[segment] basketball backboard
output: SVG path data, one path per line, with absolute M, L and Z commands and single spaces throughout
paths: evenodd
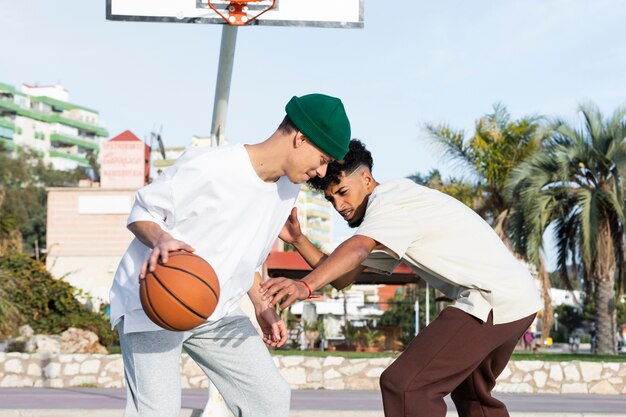
M 364 24 L 364 0 L 276 0 L 276 6 L 251 22 L 250 25 L 290 26 L 347 28 L 362 28 Z M 207 0 L 106 0 L 106 20 L 129 21 L 162 22 L 212 24 L 222 24 L 226 23 L 218 14 L 209 7 Z M 260 10 L 271 5 L 273 1 L 259 1 L 247 4 L 251 15 L 255 15 L 255 10 Z M 211 0 L 214 6 L 223 8 L 226 14 L 229 1 L 219 0 Z

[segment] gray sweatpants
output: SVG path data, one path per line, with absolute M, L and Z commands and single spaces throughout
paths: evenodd
M 239 311 L 213 323 L 208 323 L 187 332 L 156 331 L 123 334 L 123 320 L 118 324 L 127 388 L 127 401 L 124 417 L 178 417 L 180 413 L 181 396 L 180 354 L 183 348 L 204 371 L 222 395 L 229 408 L 236 417 L 288 417 L 290 402 L 290 387 L 278 371 L 266 347 L 247 316 Z

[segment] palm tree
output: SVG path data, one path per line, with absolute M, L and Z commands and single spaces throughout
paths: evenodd
M 424 175 L 417 173 L 408 176 L 409 179 L 420 185 L 426 186 L 430 188 L 435 189 L 451 196 L 470 207 L 474 207 L 478 205 L 479 198 L 476 191 L 476 185 L 453 178 L 446 180 L 443 179 L 439 170 L 433 169 L 428 174 Z
M 528 116 L 513 121 L 506 108 L 500 104 L 494 104 L 492 113 L 486 115 L 476 122 L 474 135 L 467 139 L 463 131 L 455 130 L 446 124 L 427 124 L 426 129 L 434 141 L 442 146 L 444 153 L 466 170 L 476 179 L 477 200 L 472 208 L 492 225 L 501 238 L 507 243 L 506 224 L 513 203 L 504 191 L 509 174 L 518 164 L 539 148 L 545 133 L 541 123 L 543 119 L 537 116 Z
M 556 120 L 553 124 L 553 133 L 544 143 L 543 150 L 515 169 L 509 183 L 509 192 L 518 198 L 518 209 L 511 221 L 515 247 L 531 259 L 537 259 L 543 244 L 543 235 L 549 225 L 553 225 L 558 251 L 558 262 L 562 271 L 566 271 L 568 261 L 581 262 L 588 285 L 587 291 L 594 299 L 597 311 L 595 322 L 598 353 L 616 353 L 615 326 L 615 277 L 617 268 L 622 269 L 619 260 L 623 259 L 624 211 L 624 201 L 622 195 L 622 176 L 626 167 L 626 107 L 619 109 L 606 120 L 594 104 L 586 104 L 579 107 L 583 122 L 582 126 L 576 127 L 563 120 Z
M 445 124 L 435 125 L 427 124 L 426 128 L 432 138 L 443 147 L 444 152 L 462 167 L 469 171 L 476 179 L 476 183 L 473 187 L 472 197 L 463 201 L 489 222 L 507 246 L 511 247 L 508 235 L 508 223 L 515 201 L 505 190 L 508 179 L 513 169 L 539 149 L 548 132 L 543 126 L 543 118 L 539 116 L 526 116 L 514 121 L 505 107 L 500 104 L 494 104 L 492 113 L 486 115 L 476 122 L 474 135 L 467 139 L 462 131 L 455 130 Z M 531 259 L 541 283 L 544 306 L 542 318 L 542 341 L 549 336 L 553 318 L 552 302 L 549 291 L 551 286 L 548 274 L 545 269 L 543 260 L 541 256 Z M 466 196 L 467 192 L 452 188 L 462 196 Z M 519 253 L 524 256 L 524 252 Z

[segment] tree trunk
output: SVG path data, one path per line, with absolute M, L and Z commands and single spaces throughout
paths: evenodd
M 493 228 L 496 233 L 501 239 L 510 250 L 511 247 L 508 236 L 506 232 L 506 221 L 510 213 L 510 209 L 506 209 L 499 213 L 494 222 Z
M 549 276 L 545 268 L 543 256 L 539 255 L 539 265 L 538 272 L 542 287 L 541 292 L 544 306 L 541 318 L 542 319 L 542 323 L 541 346 L 544 346 L 545 340 L 549 337 L 554 321 L 554 312 L 552 304 L 552 300 L 550 295 L 551 283 L 549 279 Z
M 347 345 L 351 345 L 352 341 L 350 337 L 348 329 L 349 329 L 347 307 L 347 297 L 345 289 L 342 289 L 341 292 L 343 295 L 343 310 L 344 314 L 343 319 L 343 328 L 345 329 L 345 333 L 344 337 Z
M 598 236 L 598 241 L 596 258 L 594 264 L 593 278 L 596 283 L 595 300 L 596 298 L 596 319 L 595 323 L 597 354 L 616 354 L 616 341 L 615 334 L 616 330 L 615 291 L 615 271 L 616 267 L 615 263 L 613 243 L 610 226 L 608 220 L 603 220 L 601 224 Z

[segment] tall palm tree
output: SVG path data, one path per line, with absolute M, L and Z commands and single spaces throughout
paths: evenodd
M 543 125 L 543 116 L 526 116 L 513 121 L 505 106 L 500 104 L 494 104 L 492 113 L 486 115 L 475 123 L 475 133 L 467 139 L 463 132 L 452 128 L 446 124 L 427 124 L 426 129 L 435 142 L 441 145 L 446 155 L 471 174 L 476 180 L 474 187 L 474 197 L 465 202 L 490 223 L 507 246 L 511 247 L 509 240 L 507 223 L 512 213 L 514 199 L 505 190 L 508 179 L 513 169 L 539 149 L 548 132 Z M 537 274 L 541 284 L 544 307 L 542 318 L 542 341 L 549 336 L 553 318 L 552 302 L 549 291 L 551 286 L 543 260 L 540 256 L 532 259 L 532 263 L 537 270 Z
M 493 112 L 479 119 L 475 124 L 475 133 L 467 139 L 463 131 L 453 129 L 447 124 L 426 124 L 426 130 L 437 144 L 441 145 L 445 154 L 475 178 L 478 198 L 472 208 L 490 223 L 502 239 L 507 241 L 506 222 L 513 204 L 504 191 L 509 174 L 518 164 L 539 148 L 545 133 L 541 123 L 544 118 L 537 116 L 527 116 L 513 121 L 505 106 L 498 103 L 493 105 Z
M 511 220 L 515 246 L 532 260 L 538 257 L 543 245 L 543 235 L 549 225 L 553 225 L 558 251 L 558 262 L 562 270 L 566 270 L 568 261 L 581 262 L 589 285 L 587 291 L 594 299 L 597 311 L 595 323 L 598 353 L 616 353 L 615 324 L 615 277 L 617 268 L 622 269 L 619 260 L 623 259 L 624 211 L 624 201 L 622 195 L 622 177 L 626 169 L 626 107 L 619 109 L 609 118 L 605 118 L 594 104 L 583 104 L 579 109 L 583 122 L 581 126 L 575 126 L 563 120 L 556 120 L 553 124 L 553 133 L 544 143 L 543 150 L 515 169 L 509 182 L 509 192 L 518 198 L 518 209 Z
M 426 186 L 430 188 L 435 189 L 451 196 L 470 207 L 474 207 L 478 205 L 479 198 L 476 191 L 476 186 L 477 185 L 451 178 L 447 180 L 443 179 L 439 170 L 434 169 L 424 176 L 418 172 L 407 177 L 419 185 Z

